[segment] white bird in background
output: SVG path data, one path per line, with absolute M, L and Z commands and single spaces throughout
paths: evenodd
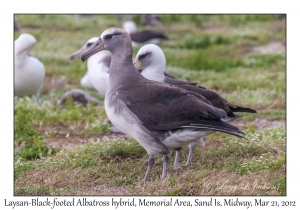
M 86 88 L 90 88 L 92 89 L 94 88 L 90 81 L 88 77 L 88 68 L 84 76 L 81 78 L 80 83 L 81 86 Z M 88 48 L 87 44 L 88 46 L 89 41 L 87 41 L 84 46 L 77 51 L 72 54 L 70 58 L 72 60 L 77 57 L 81 55 L 84 51 L 88 49 Z
M 89 58 L 87 62 L 87 71 L 83 78 L 81 80 L 81 84 L 83 87 L 87 87 L 96 89 L 100 95 L 105 95 L 108 86 L 109 78 L 109 72 L 111 59 L 111 55 L 109 51 L 102 51 L 98 53 L 97 53 Z M 91 46 L 100 38 L 96 37 L 93 37 L 88 40 L 81 49 L 80 49 L 72 54 L 71 57 L 72 60 L 76 57 L 80 56 Z
M 35 45 L 36 41 L 35 37 L 28 33 L 24 33 L 19 36 L 19 38 L 15 40 L 15 44 L 14 46 L 15 50 L 14 71 L 15 71 L 14 78 L 14 92 L 15 96 L 23 96 L 33 94 L 38 104 L 40 105 L 39 95 L 45 75 L 45 69 L 44 64 L 34 57 L 29 54 L 29 52 L 34 45 Z
M 85 75 L 81 78 L 80 83 L 81 86 L 86 88 L 90 88 L 93 89 L 94 88 L 88 77 L 88 71 L 86 71 Z
M 135 22 L 130 20 L 131 21 L 126 21 L 122 24 L 124 25 L 122 26 L 125 31 L 127 31 L 127 33 L 132 34 L 130 33 L 136 32 L 136 26 Z

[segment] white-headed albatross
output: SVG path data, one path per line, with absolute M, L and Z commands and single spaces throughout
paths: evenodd
M 166 63 L 166 59 L 164 54 L 160 47 L 156 45 L 152 44 L 148 44 L 141 47 L 136 56 L 133 62 L 137 70 L 139 70 L 144 77 L 148 79 L 165 83 L 175 85 L 186 90 L 196 92 L 202 95 L 216 107 L 224 110 L 227 114 L 227 118 L 222 121 L 230 121 L 236 119 L 238 116 L 233 113 L 235 112 L 242 112 L 257 113 L 255 110 L 248 108 L 241 107 L 230 103 L 216 93 L 203 87 L 197 86 L 197 83 L 192 83 L 185 81 L 179 80 L 173 77 L 165 72 Z M 194 141 L 189 146 L 190 150 L 187 162 L 186 164 L 190 164 L 192 155 L 194 148 Z M 179 155 L 180 150 L 176 150 L 176 155 L 175 162 L 174 166 L 177 167 Z M 198 144 L 205 146 L 205 140 L 200 138 Z
M 39 96 L 40 90 L 41 90 L 43 81 L 45 77 L 45 68 L 43 63 L 33 56 L 30 55 L 29 52 L 35 44 L 36 40 L 32 34 L 24 33 L 19 36 L 19 38 L 15 40 L 14 51 L 15 55 L 14 64 L 14 72 L 15 70 L 14 79 L 14 92 L 15 96 L 22 96 L 31 94 L 35 96 L 37 102 L 40 106 Z
M 111 57 L 111 55 L 109 51 L 102 51 L 90 57 L 87 62 L 87 71 L 83 78 L 81 80 L 81 85 L 85 87 L 93 88 L 97 90 L 99 94 L 104 96 L 106 92 L 108 86 L 109 78 L 109 72 Z M 73 59 L 76 57 L 80 56 L 91 46 L 100 38 L 97 37 L 93 37 L 88 40 L 82 48 L 72 54 L 70 58 Z
M 136 24 L 132 21 L 131 20 L 123 23 L 123 29 L 127 31 L 130 35 L 132 42 L 132 46 L 136 46 L 139 44 L 143 45 L 148 44 L 158 44 L 164 40 L 168 39 L 168 38 L 164 33 L 156 31 L 150 30 L 146 30 L 136 31 Z
M 213 132 L 218 131 L 240 137 L 243 133 L 237 128 L 220 120 L 227 116 L 225 111 L 215 107 L 201 95 L 172 85 L 146 79 L 136 70 L 132 62 L 132 46 L 130 36 L 125 30 L 118 28 L 109 28 L 102 33 L 98 41 L 85 52 L 81 58 L 84 61 L 94 54 L 102 50 L 108 50 L 112 53 L 112 57 L 110 69 L 109 86 L 105 96 L 105 109 L 108 117 L 115 127 L 124 133 L 138 141 L 142 145 L 149 155 L 148 167 L 144 179 L 148 178 L 154 164 L 154 156 L 158 154 L 163 155 L 163 163 L 162 180 L 166 177 L 169 149 L 174 149 L 179 148 Z

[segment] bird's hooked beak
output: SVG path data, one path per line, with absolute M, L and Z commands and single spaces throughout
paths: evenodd
M 137 70 L 141 72 L 142 70 L 142 64 L 139 60 L 138 57 L 136 57 L 133 62 L 134 67 L 135 65 L 136 70 Z
M 77 51 L 73 53 L 70 57 L 71 60 L 75 59 L 77 57 L 81 56 L 88 48 L 87 49 L 86 45 L 85 45 L 82 47 Z
M 82 54 L 81 59 L 83 62 L 93 55 L 105 49 L 104 44 L 104 43 L 100 37 L 87 51 Z

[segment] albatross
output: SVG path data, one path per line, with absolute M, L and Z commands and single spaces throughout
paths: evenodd
M 124 29 L 118 28 L 109 28 L 102 33 L 100 37 L 80 58 L 84 61 L 97 52 L 104 50 L 109 50 L 112 54 L 108 89 L 105 96 L 105 109 L 108 117 L 114 126 L 124 133 L 138 141 L 147 152 L 149 156 L 148 165 L 144 178 L 145 181 L 149 176 L 154 164 L 154 156 L 159 154 L 163 156 L 163 162 L 162 179 L 166 178 L 168 162 L 168 155 L 171 149 L 179 148 L 213 132 L 219 131 L 242 138 L 243 133 L 238 128 L 220 120 L 227 116 L 225 111 L 212 106 L 210 102 L 201 95 L 197 93 L 185 90 L 176 86 L 146 79 L 135 68 L 132 62 L 132 46 L 130 36 Z
M 168 39 L 168 38 L 164 33 L 156 31 L 150 30 L 146 30 L 136 31 L 136 25 L 133 21 L 129 20 L 131 21 L 125 21 L 123 24 L 123 29 L 127 31 L 130 35 L 132 42 L 132 46 L 136 46 L 139 44 L 143 45 L 148 44 L 158 44 L 164 40 Z
M 15 70 L 14 79 L 14 92 L 15 96 L 23 96 L 33 94 L 38 104 L 40 105 L 39 95 L 45 76 L 45 68 L 43 63 L 39 60 L 33 56 L 28 53 L 33 47 L 36 43 L 36 38 L 32 35 L 27 33 L 23 33 L 15 40 L 14 45 L 14 52 L 15 56 L 14 63 L 14 72 Z
M 221 120 L 228 122 L 240 117 L 237 115 L 233 112 L 242 112 L 257 113 L 256 110 L 235 105 L 233 105 L 216 93 L 210 90 L 203 87 L 197 86 L 197 83 L 193 83 L 185 81 L 180 80 L 173 77 L 165 72 L 166 63 L 166 59 L 164 54 L 160 47 L 156 45 L 152 44 L 142 46 L 136 55 L 133 63 L 137 70 L 139 70 L 144 77 L 150 80 L 161 82 L 174 85 L 189 91 L 193 91 L 202 95 L 216 107 L 224 110 L 227 114 L 227 118 Z M 186 164 L 190 164 L 194 148 L 194 141 L 189 146 L 190 150 Z M 180 150 L 176 150 L 176 156 L 175 160 L 174 167 L 177 168 L 179 159 Z M 205 140 L 203 136 L 197 143 L 201 146 L 205 146 Z
M 109 73 L 111 58 L 110 52 L 105 50 L 100 52 L 99 52 L 89 58 L 87 62 L 87 71 L 83 78 L 81 80 L 81 86 L 92 88 L 96 89 L 99 94 L 104 96 L 107 90 L 109 79 Z M 88 40 L 80 49 L 72 54 L 70 58 L 72 60 L 77 57 L 80 56 L 91 46 L 100 38 L 98 37 L 93 37 Z

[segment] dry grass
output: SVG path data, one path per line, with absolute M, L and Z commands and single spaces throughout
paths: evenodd
M 191 166 L 185 166 L 185 161 L 188 154 L 188 147 L 183 148 L 180 160 L 180 169 L 174 170 L 172 165 L 174 160 L 174 151 L 169 155 L 170 161 L 167 177 L 164 181 L 160 179 L 162 168 L 161 157 L 156 157 L 156 163 L 148 181 L 141 181 L 147 168 L 147 155 L 144 150 L 135 140 L 93 141 L 70 150 L 63 150 L 55 156 L 31 162 L 20 160 L 16 165 L 17 171 L 22 167 L 31 168 L 29 172 L 23 172 L 15 179 L 15 195 L 29 194 L 34 195 L 150 195 L 285 195 L 285 136 L 282 129 L 275 129 L 268 131 L 262 131 L 247 135 L 248 141 L 244 141 L 221 134 L 208 136 L 206 147 L 196 146 Z
M 48 188 L 53 187 L 55 190 L 47 195 L 195 195 L 280 195 L 280 187 L 274 181 L 280 178 L 285 179 L 281 175 L 286 173 L 284 164 L 280 169 L 274 172 L 268 171 L 262 171 L 251 173 L 241 176 L 239 174 L 231 173 L 225 170 L 205 170 L 201 172 L 195 171 L 192 166 L 176 171 L 169 167 L 169 174 L 165 180 L 157 179 L 145 182 L 139 182 L 128 185 L 115 186 L 100 177 L 99 178 L 89 175 L 94 172 L 97 173 L 99 168 L 95 167 L 87 169 L 78 168 L 52 171 L 46 170 L 38 170 L 27 174 L 17 179 L 15 183 L 19 188 L 37 188 L 44 187 Z M 142 167 L 140 173 L 144 172 L 145 167 Z

